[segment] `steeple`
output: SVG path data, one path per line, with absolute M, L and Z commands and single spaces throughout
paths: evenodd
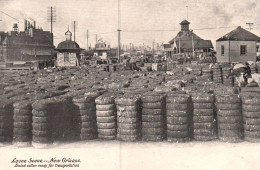
M 67 41 L 71 41 L 72 34 L 69 30 L 69 25 L 68 28 L 67 32 L 65 32 L 65 36 Z

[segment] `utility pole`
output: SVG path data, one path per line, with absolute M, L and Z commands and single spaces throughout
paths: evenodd
M 193 30 L 191 30 L 192 42 L 192 55 L 194 59 L 194 45 L 193 34 Z
M 254 23 L 245 23 L 250 26 L 249 27 L 248 29 L 251 31 L 253 29 L 252 26 Z
M 178 42 L 179 40 L 179 51 L 178 49 L 180 55 L 181 52 L 180 41 L 180 40 L 179 38 Z
M 143 42 L 143 50 L 145 56 L 145 44 Z
M 88 41 L 89 37 L 88 30 L 87 31 L 87 52 L 89 50 Z
M 96 45 L 97 43 L 97 34 L 95 34 L 96 39 L 95 37 L 96 41 Z
M 186 6 L 187 10 L 187 21 L 188 19 L 188 6 Z
M 153 39 L 153 45 L 152 52 L 154 56 L 154 45 L 155 41 Z
M 117 29 L 118 33 L 118 60 L 120 60 L 120 42 L 121 38 L 120 40 L 120 36 L 121 28 L 120 30 L 121 24 L 121 18 L 120 14 L 121 16 L 120 11 L 120 0 L 118 0 L 118 31 Z
M 48 11 L 47 9 L 48 13 L 47 21 L 51 23 L 51 33 L 53 33 L 53 23 L 56 22 L 56 8 L 51 6 L 52 7 L 48 7 Z
M 75 38 L 76 26 L 76 21 L 73 21 L 74 34 L 74 41 L 75 43 Z

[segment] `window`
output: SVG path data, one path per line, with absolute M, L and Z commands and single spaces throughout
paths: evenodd
M 222 45 L 221 48 L 221 56 L 224 56 L 224 45 Z
M 65 52 L 64 55 L 64 62 L 69 62 L 69 53 Z
M 247 46 L 245 45 L 241 45 L 240 48 L 240 55 L 246 55 L 247 51 Z

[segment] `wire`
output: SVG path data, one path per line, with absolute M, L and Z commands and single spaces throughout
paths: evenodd
M 2 11 L 0 11 L 0 12 L 13 19 L 18 21 L 19 22 L 25 23 L 22 21 L 21 21 L 18 19 L 14 17 L 13 17 L 10 15 Z

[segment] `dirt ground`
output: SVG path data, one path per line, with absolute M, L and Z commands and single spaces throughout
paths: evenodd
M 259 169 L 260 151 L 260 143 L 250 143 L 246 142 L 231 144 L 233 143 L 224 143 L 216 141 L 203 143 L 197 142 L 184 143 L 180 144 L 165 142 L 158 142 L 154 143 L 150 142 L 143 142 L 129 143 L 114 141 L 92 141 L 90 142 L 80 142 L 65 144 L 58 143 L 47 149 L 36 149 L 32 147 L 18 149 L 13 145 L 4 146 L 0 148 L 0 169 L 3 170 L 21 169 L 25 170 L 30 169 L 75 169 L 94 170 L 98 169 L 107 170 L 142 170 L 146 169 L 153 170 L 187 170 L 185 169 L 194 170 L 239 170 L 250 169 L 255 170 Z M 16 168 L 14 163 L 11 163 L 14 158 L 19 159 L 38 159 L 49 160 L 53 158 L 58 159 L 66 158 L 75 159 L 80 159 L 79 168 L 72 168 L 68 167 L 64 168 L 59 167 L 47 168 L 39 167 L 41 168 Z

